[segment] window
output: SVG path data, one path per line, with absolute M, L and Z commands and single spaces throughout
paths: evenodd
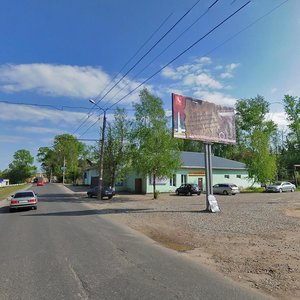
M 236 175 L 237 178 L 241 178 L 241 175 Z
M 176 174 L 172 174 L 174 175 L 170 178 L 170 186 L 176 186 Z
M 230 175 L 224 175 L 224 177 L 229 179 L 230 177 Z
M 187 182 L 187 175 L 181 175 L 181 184 L 186 184 Z

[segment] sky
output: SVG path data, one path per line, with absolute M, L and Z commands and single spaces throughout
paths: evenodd
M 125 108 L 130 116 L 133 112 L 133 104 L 139 101 L 139 92 L 144 86 L 153 94 L 162 99 L 167 115 L 171 115 L 171 92 L 223 105 L 234 106 L 237 100 L 255 97 L 261 94 L 270 104 L 270 117 L 285 131 L 287 124 L 282 103 L 285 94 L 300 96 L 300 17 L 300 0 L 239 0 L 159 0 L 146 1 L 136 0 L 63 0 L 59 1 L 45 0 L 1 0 L 0 21 L 0 170 L 6 169 L 13 160 L 14 153 L 21 149 L 29 150 L 37 165 L 36 155 L 40 147 L 52 147 L 54 136 L 65 133 L 72 134 L 82 141 L 99 139 L 99 131 L 104 108 L 109 121 L 117 107 Z M 94 99 L 99 106 L 92 105 L 88 99 Z

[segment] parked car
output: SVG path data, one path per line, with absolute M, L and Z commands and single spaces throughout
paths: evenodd
M 187 183 L 188 184 L 183 184 L 179 187 L 175 191 L 177 195 L 183 194 L 186 195 L 190 195 L 195 194 L 199 195 L 201 194 L 201 190 L 199 188 L 197 184 L 193 184 Z
M 103 187 L 102 192 L 101 198 L 107 197 L 109 199 L 113 198 L 114 194 L 115 196 L 115 191 L 110 187 Z M 92 197 L 97 197 L 98 195 L 98 186 L 93 186 L 95 187 L 91 187 L 87 192 L 87 196 L 91 198 Z
M 11 212 L 17 209 L 22 208 L 32 208 L 36 210 L 38 201 L 37 196 L 32 190 L 26 190 L 28 191 L 23 191 L 17 192 L 13 195 L 10 201 L 10 210 Z
M 269 192 L 278 192 L 280 193 L 286 191 L 294 192 L 296 188 L 297 187 L 293 184 L 289 182 L 276 182 L 276 183 L 268 185 L 266 188 L 266 191 Z
M 230 183 L 218 183 L 220 184 L 215 184 L 213 187 L 213 193 L 216 194 L 231 195 L 235 195 L 236 193 L 240 193 L 239 187 L 237 185 Z

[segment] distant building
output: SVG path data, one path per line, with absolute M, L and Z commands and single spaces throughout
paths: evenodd
M 182 152 L 180 154 L 182 163 L 181 167 L 175 172 L 171 178 L 166 177 L 158 179 L 156 179 L 156 189 L 160 192 L 175 192 L 176 188 L 185 183 L 196 183 L 205 192 L 205 166 L 204 153 L 192 152 Z M 213 184 L 222 183 L 234 183 L 242 189 L 254 185 L 253 180 L 248 178 L 248 172 L 244 163 L 231 160 L 216 156 L 212 156 L 212 162 Z M 116 191 L 125 191 L 139 194 L 152 193 L 153 191 L 153 181 L 151 176 L 140 176 L 134 170 L 126 175 L 128 176 L 124 180 L 116 185 Z M 97 184 L 98 175 L 98 171 L 96 167 L 91 167 L 85 171 L 84 181 L 86 185 Z M 258 184 L 254 186 L 259 186 Z
M 10 186 L 9 185 L 9 179 L 6 179 L 0 178 L 0 187 Z

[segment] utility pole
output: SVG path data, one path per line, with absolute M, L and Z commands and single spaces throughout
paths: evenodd
M 102 196 L 103 186 L 103 165 L 104 147 L 105 138 L 106 120 L 106 110 L 101 108 L 93 99 L 89 99 L 89 101 L 95 105 L 101 110 L 103 111 L 103 116 L 102 131 L 101 140 L 99 141 L 100 147 L 99 167 L 98 189 L 98 193 L 97 198 L 99 200 L 101 200 Z M 101 130 L 101 125 L 100 128 Z

